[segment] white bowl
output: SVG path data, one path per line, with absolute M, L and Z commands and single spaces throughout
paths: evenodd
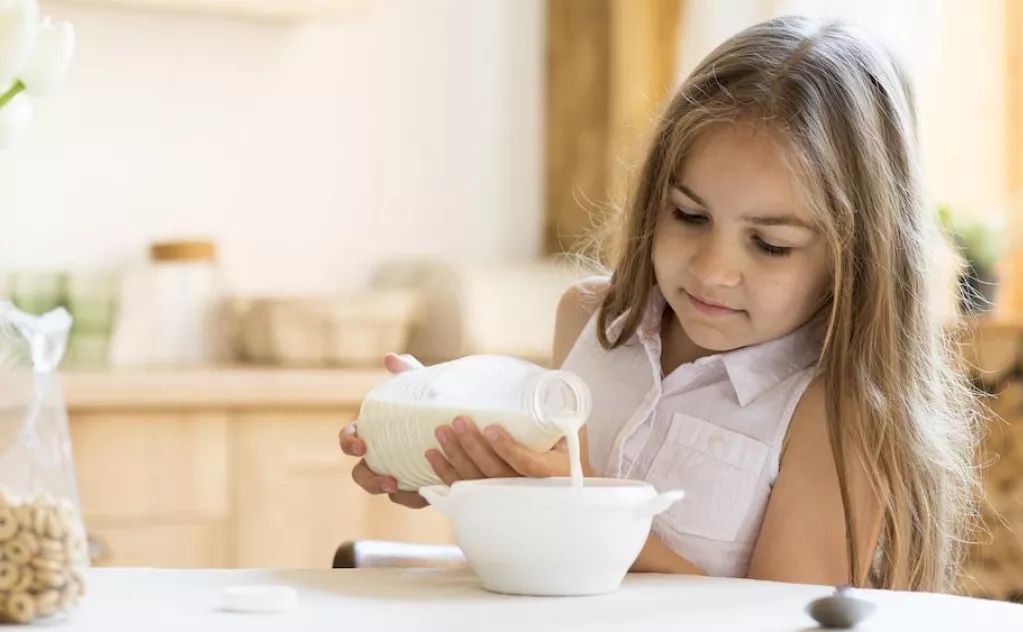
M 650 532 L 653 518 L 685 495 L 681 490 L 659 494 L 650 483 L 630 480 L 587 478 L 583 488 L 572 487 L 569 478 L 507 478 L 457 482 L 452 486 L 428 486 L 420 489 L 420 494 L 451 520 L 454 537 L 486 590 L 508 594 L 554 596 L 576 596 L 609 593 L 617 589 L 640 552 Z

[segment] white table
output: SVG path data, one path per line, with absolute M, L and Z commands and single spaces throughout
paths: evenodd
M 143 632 L 195 632 L 199 630 L 377 631 L 382 630 L 434 630 L 446 632 L 485 630 L 587 630 L 687 631 L 742 630 L 797 632 L 816 628 L 804 609 L 808 601 L 831 592 L 826 588 L 751 581 L 671 576 L 630 575 L 618 592 L 606 596 L 575 598 L 533 598 L 496 595 L 481 591 L 473 575 L 462 571 L 406 570 L 208 570 L 91 569 L 87 575 L 88 595 L 60 630 L 135 630 Z M 859 594 L 880 606 L 862 630 L 1023 630 L 1023 605 L 926 594 L 865 591 Z M 281 614 L 241 614 L 222 611 L 222 591 L 227 585 L 268 583 L 289 585 L 299 589 L 298 606 L 290 612 Z

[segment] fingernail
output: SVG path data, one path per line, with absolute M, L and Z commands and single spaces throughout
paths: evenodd
M 381 485 L 381 489 L 386 493 L 394 493 L 397 491 L 397 487 L 394 482 L 387 480 L 389 481 L 384 481 Z
M 352 452 L 354 456 L 363 456 L 365 451 L 362 445 L 356 445 L 352 447 Z
M 464 433 L 468 430 L 468 426 L 465 420 L 460 418 L 456 418 L 452 424 L 456 432 L 460 433 Z
M 485 429 L 484 434 L 487 439 L 493 441 L 497 440 L 500 436 L 500 429 L 496 426 L 490 426 Z
M 452 438 L 449 431 L 447 427 L 441 426 L 436 429 L 435 435 L 439 442 L 444 443 L 450 442 Z
M 420 361 L 410 354 L 401 354 L 399 357 L 409 366 L 415 368 L 424 368 L 424 365 Z

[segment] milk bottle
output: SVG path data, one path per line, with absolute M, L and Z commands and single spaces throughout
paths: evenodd
M 359 415 L 358 434 L 366 445 L 366 464 L 376 473 L 395 477 L 402 491 L 416 491 L 422 486 L 442 484 L 425 458 L 426 450 L 441 448 L 435 438 L 435 429 L 441 425 L 449 425 L 457 415 L 470 419 L 481 429 L 494 424 L 500 425 L 519 442 L 536 451 L 548 451 L 564 436 L 569 449 L 573 483 L 581 485 L 582 471 L 579 452 L 578 431 L 588 418 L 591 406 L 590 393 L 585 383 L 573 373 L 547 369 L 517 358 L 494 355 L 473 355 L 427 367 L 409 370 L 390 377 L 374 388 L 364 399 Z

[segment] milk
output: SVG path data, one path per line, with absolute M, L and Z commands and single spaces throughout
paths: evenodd
M 568 450 L 571 482 L 573 487 L 583 487 L 583 472 L 581 459 L 579 435 L 582 426 L 585 420 L 580 417 L 559 417 L 551 420 L 554 425 L 558 427 L 564 435 Z
M 473 421 L 480 430 L 492 425 L 500 425 L 518 442 L 537 452 L 549 451 L 557 442 L 563 430 L 559 428 L 547 428 L 525 413 L 505 410 L 465 409 L 397 401 L 383 401 L 365 400 L 360 413 L 360 419 L 371 419 L 372 423 L 359 423 L 358 435 L 366 444 L 366 464 L 374 472 L 395 477 L 402 491 L 415 491 L 421 486 L 443 484 L 424 456 L 429 449 L 442 450 L 435 437 L 436 428 L 451 424 L 455 418 L 461 416 Z M 574 436 L 576 457 L 578 461 L 578 434 Z

